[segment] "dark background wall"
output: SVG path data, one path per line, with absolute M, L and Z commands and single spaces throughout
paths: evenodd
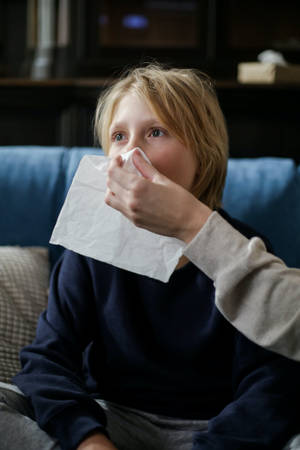
M 114 78 L 125 66 L 152 59 L 183 67 L 197 67 L 207 72 L 215 79 L 220 102 L 228 124 L 232 156 L 291 156 L 299 160 L 299 124 L 300 84 L 245 85 L 237 82 L 237 66 L 239 62 L 256 60 L 258 53 L 269 48 L 281 51 L 289 63 L 300 63 L 300 2 L 295 0 L 277 1 L 197 0 L 131 1 L 103 0 L 69 0 L 68 15 L 63 17 L 65 22 L 58 21 L 59 1 L 52 0 L 56 8 L 55 25 L 55 40 L 52 50 L 53 58 L 49 74 L 46 78 L 38 80 L 32 78 L 30 69 L 34 59 L 34 49 L 30 44 L 28 33 L 28 4 L 38 4 L 41 0 L 0 0 L 0 145 L 93 145 L 92 120 L 97 98 L 108 78 Z M 37 29 L 40 20 L 36 16 L 30 23 L 35 23 L 35 29 L 31 29 L 31 38 L 38 44 Z M 59 27 L 68 27 L 67 41 L 59 41 Z

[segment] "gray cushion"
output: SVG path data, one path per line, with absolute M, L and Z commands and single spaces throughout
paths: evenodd
M 40 247 L 30 247 L 4 246 L 0 248 L 0 381 L 6 382 L 10 382 L 12 377 L 18 372 L 20 368 L 19 355 L 20 349 L 31 342 L 34 338 L 38 316 L 46 308 L 49 276 L 48 250 Z

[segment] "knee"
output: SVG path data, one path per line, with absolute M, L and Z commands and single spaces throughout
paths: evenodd
M 1 387 L 0 390 L 0 411 L 8 411 L 18 413 L 31 418 L 32 419 L 34 418 L 34 414 L 32 409 L 26 397 L 15 392 Z
M 8 405 L 9 403 L 9 396 L 7 395 L 7 391 L 3 389 L 0 389 L 0 408 L 2 409 L 4 405 Z

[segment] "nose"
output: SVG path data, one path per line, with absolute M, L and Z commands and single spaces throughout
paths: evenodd
M 137 147 L 142 148 L 142 140 L 139 136 L 133 135 L 129 140 L 127 146 L 126 145 L 127 149 L 126 151 L 129 151 Z

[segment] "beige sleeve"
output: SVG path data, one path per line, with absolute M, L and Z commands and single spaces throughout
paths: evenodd
M 249 240 L 242 235 L 216 212 L 214 212 L 201 230 L 187 246 L 184 253 L 192 262 L 214 281 L 216 292 L 215 302 L 218 309 L 237 329 L 251 340 L 264 347 L 296 360 L 300 361 L 300 269 L 287 268 L 285 264 L 278 258 L 267 252 L 261 239 L 256 237 Z

